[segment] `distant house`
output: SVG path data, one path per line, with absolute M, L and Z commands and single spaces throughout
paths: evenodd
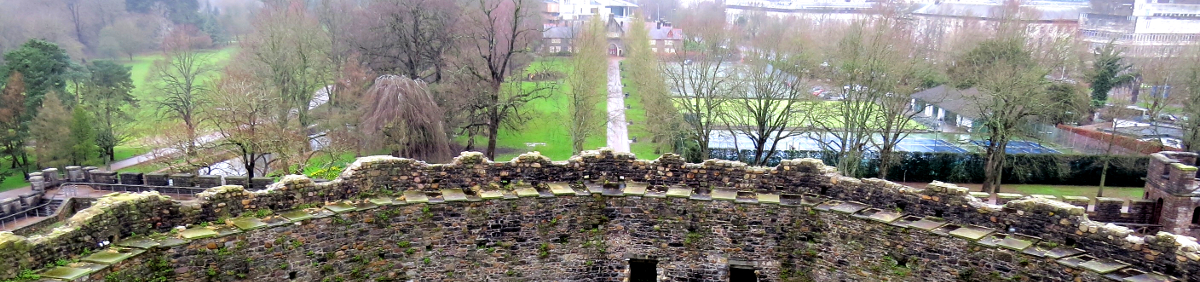
M 979 128 L 977 124 L 981 117 L 981 113 L 973 104 L 973 100 L 980 96 L 979 90 L 972 88 L 960 90 L 948 85 L 943 85 L 913 94 L 910 105 L 912 110 L 921 112 L 916 117 L 935 119 L 944 125 L 954 127 L 969 132 Z M 943 128 L 943 131 L 954 131 L 955 128 Z
M 572 43 L 578 31 L 578 26 L 553 26 L 547 28 L 542 34 L 543 36 L 542 43 L 540 48 L 542 53 L 553 54 L 568 52 L 573 52 Z
M 650 46 L 652 51 L 659 54 L 674 54 L 677 48 L 683 48 L 683 32 L 681 29 L 673 28 L 669 22 L 659 21 L 654 24 L 656 25 L 649 27 Z
M 570 22 L 562 26 L 547 26 L 542 33 L 542 42 L 539 52 L 546 54 L 554 54 L 574 52 L 573 45 L 574 39 L 581 33 L 580 28 L 585 23 L 581 22 Z M 672 27 L 669 22 L 661 21 L 646 24 L 650 40 L 649 44 L 652 51 L 660 55 L 674 54 L 678 48 L 682 48 L 684 35 L 682 29 Z M 627 30 L 630 25 L 625 22 L 618 20 L 614 17 L 609 19 L 605 26 L 605 30 L 608 44 L 607 51 L 610 56 L 625 56 Z

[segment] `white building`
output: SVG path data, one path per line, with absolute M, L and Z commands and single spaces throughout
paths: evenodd
M 1117 0 L 1115 1 L 1102 1 L 1110 8 L 1080 15 L 1081 29 L 1081 38 L 1094 48 L 1099 47 L 1111 41 L 1116 45 L 1123 48 L 1127 55 L 1135 57 L 1148 57 L 1175 50 L 1180 47 L 1196 43 L 1200 38 L 1200 0 Z
M 627 21 L 628 18 L 633 16 L 634 12 L 638 6 L 630 1 L 620 0 L 546 0 L 547 8 L 548 20 L 553 21 L 548 23 L 557 25 L 562 22 L 581 21 L 587 20 L 594 16 L 598 16 L 602 19 L 607 19 L 611 16 L 619 20 Z

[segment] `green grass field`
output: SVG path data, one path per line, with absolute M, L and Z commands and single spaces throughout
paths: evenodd
M 640 159 L 657 159 L 661 154 L 655 154 L 655 144 L 651 142 L 650 135 L 645 128 L 646 121 L 645 114 L 645 109 L 642 104 L 640 94 L 635 86 L 629 80 L 624 78 L 626 74 L 622 74 L 623 91 L 630 94 L 624 101 L 630 108 L 625 111 L 627 121 L 634 123 L 628 127 L 630 137 L 638 141 L 631 144 L 630 150 L 634 155 Z
M 27 186 L 30 184 L 25 181 L 23 173 L 20 169 L 10 169 L 8 166 L 10 159 L 6 157 L 0 159 L 0 164 L 3 164 L 3 169 L 0 169 L 0 174 L 6 177 L 0 184 L 0 191 L 6 191 Z M 117 146 L 113 149 L 117 160 L 122 160 L 130 157 L 148 152 L 147 148 L 135 146 Z M 30 162 L 37 162 L 31 150 L 30 151 Z M 30 167 L 30 171 L 34 171 L 36 168 Z M 104 167 L 100 164 L 94 164 L 99 167 Z
M 1050 185 L 1036 184 L 1002 184 L 1001 188 L 1001 192 L 1006 193 L 1014 193 L 1026 195 L 1039 194 L 1043 195 L 1066 196 L 1083 196 L 1091 198 L 1095 198 L 1098 188 L 1097 186 Z M 1129 199 L 1142 199 L 1144 192 L 1144 188 L 1140 187 L 1105 187 L 1105 197 Z M 979 191 L 983 184 L 955 184 L 962 187 L 966 187 L 972 191 Z M 924 187 L 922 184 L 917 186 Z
M 1060 196 L 1080 196 L 1095 197 L 1098 187 L 1094 186 L 1078 186 L 1056 185 L 1020 184 L 1014 185 L 1002 185 L 1002 192 L 1014 191 L 1011 193 L 1027 194 L 1038 194 Z M 1143 187 L 1105 187 L 1105 197 L 1121 198 L 1128 199 L 1142 199 L 1144 192 Z
M 554 160 L 565 160 L 572 156 L 571 140 L 568 128 L 568 120 L 569 98 L 565 93 L 571 90 L 564 80 L 560 80 L 550 97 L 533 101 L 527 104 L 525 110 L 530 120 L 517 130 L 501 129 L 497 139 L 497 147 L 511 149 L 516 151 L 496 155 L 496 161 L 508 161 L 525 152 L 536 151 Z M 546 69 L 568 75 L 571 69 L 567 58 L 552 57 L 539 59 L 530 65 L 529 70 L 535 70 Z M 606 131 L 602 128 L 586 140 L 585 148 L 593 149 L 605 146 Z M 486 148 L 487 138 L 477 136 L 475 142 L 476 150 L 482 151 Z M 596 106 L 601 113 L 606 111 L 607 102 L 602 100 Z M 523 87 L 531 88 L 536 85 L 532 82 L 521 82 Z M 540 144 L 533 147 L 527 146 L 530 142 Z M 459 143 L 465 144 L 465 138 L 460 138 Z

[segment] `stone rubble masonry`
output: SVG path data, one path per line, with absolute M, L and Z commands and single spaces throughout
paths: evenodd
M 427 164 L 414 160 L 377 156 L 360 158 L 333 181 L 318 183 L 304 176 L 287 176 L 261 191 L 249 191 L 240 186 L 211 187 L 190 201 L 173 201 L 154 192 L 111 194 L 46 234 L 23 236 L 0 232 L 0 278 L 14 277 L 22 270 L 37 269 L 62 259 L 83 258 L 83 262 L 45 270 L 44 276 L 89 282 L 111 277 L 169 276 L 169 281 L 250 280 L 273 281 L 339 279 L 479 281 L 490 280 L 554 280 L 621 281 L 630 275 L 625 259 L 657 259 L 659 280 L 727 281 L 729 263 L 752 264 L 762 282 L 804 278 L 820 281 L 929 281 L 1023 279 L 1038 281 L 1100 281 L 1111 278 L 1142 279 L 1164 275 L 1187 281 L 1200 281 L 1200 246 L 1193 238 L 1163 232 L 1142 236 L 1127 228 L 1089 220 L 1084 208 L 1055 200 L 1027 196 L 999 206 L 984 203 L 961 187 L 936 182 L 921 190 L 882 180 L 848 178 L 815 159 L 788 160 L 767 169 L 724 160 L 690 164 L 671 154 L 652 161 L 635 159 L 631 154 L 593 150 L 559 163 L 531 152 L 507 163 L 490 162 L 477 153 L 464 153 L 449 164 Z M 115 242 L 131 248 L 110 248 L 85 256 Z M 255 218 L 265 212 L 279 215 Z
M 1195 236 L 1200 236 L 1200 211 L 1200 174 L 1197 174 L 1197 154 L 1188 152 L 1159 152 L 1151 155 L 1151 161 L 1147 170 L 1148 174 L 1145 189 L 1147 198 L 1144 209 L 1148 211 L 1153 215 L 1158 214 L 1153 223 L 1161 225 L 1163 231 L 1184 235 Z

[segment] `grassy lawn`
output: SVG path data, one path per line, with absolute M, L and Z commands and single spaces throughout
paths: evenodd
M 1095 197 L 1097 192 L 1098 186 L 1055 185 L 1033 184 L 1003 184 L 1001 188 L 1001 192 L 1006 193 L 1014 193 L 1026 195 L 1036 194 L 1060 196 L 1083 196 L 1091 198 Z M 1105 187 L 1105 197 L 1132 199 L 1142 199 L 1144 192 L 1143 187 Z M 982 184 L 955 184 L 967 188 L 971 191 L 980 191 Z M 925 187 L 923 182 L 919 184 L 909 183 L 904 184 L 916 187 Z
M 140 155 L 149 152 L 149 148 L 133 145 L 123 145 L 114 147 L 114 152 L 115 160 L 121 160 L 128 159 L 134 156 Z
M 569 98 L 566 94 L 571 89 L 564 80 L 560 80 L 550 97 L 533 101 L 527 104 L 525 110 L 530 120 L 522 126 L 516 130 L 502 128 L 498 135 L 497 146 L 516 150 L 516 152 L 497 154 L 495 161 L 508 161 L 527 151 L 538 151 L 543 155 L 555 160 L 565 160 L 572 156 L 571 140 L 568 128 L 569 112 Z M 547 69 L 569 75 L 570 69 L 568 58 L 551 57 L 537 59 L 527 70 Z M 606 131 L 602 128 L 585 141 L 585 148 L 593 149 L 605 146 L 606 140 Z M 486 148 L 487 138 L 477 136 L 475 143 L 476 148 L 481 151 Z M 601 113 L 605 112 L 607 103 L 602 99 L 596 106 Z M 521 82 L 523 87 L 530 88 L 536 85 L 532 82 Z M 531 148 L 528 143 L 545 143 Z M 465 138 L 460 138 L 459 143 L 465 143 Z
M 1021 184 L 1015 185 L 1002 185 L 1001 190 L 1004 192 L 1024 194 L 1036 194 L 1060 196 L 1085 196 L 1091 198 L 1095 197 L 1098 187 L 1094 186 L 1078 186 L 1056 185 Z M 1143 187 L 1105 187 L 1105 197 L 1132 199 L 1142 199 L 1144 192 Z
M 3 169 L 0 169 L 0 175 L 6 176 L 4 180 L 0 184 L 0 191 L 6 191 L 27 186 L 30 184 L 25 181 L 23 173 L 20 169 L 9 169 L 7 165 L 9 164 L 9 158 L 0 158 L 0 164 L 4 164 Z M 137 146 L 123 145 L 114 148 L 116 159 L 121 160 L 125 159 L 148 152 L 147 148 Z M 30 153 L 30 161 L 36 163 L 32 150 Z M 103 167 L 103 164 L 95 164 L 99 167 Z M 34 171 L 34 168 L 30 168 L 30 171 Z
M 640 159 L 656 159 L 661 155 L 655 153 L 655 144 L 651 142 L 649 133 L 645 128 L 646 122 L 645 113 L 645 109 L 641 102 L 641 97 L 635 86 L 629 80 L 624 78 L 625 73 L 622 74 L 623 91 L 630 94 L 624 101 L 630 108 L 625 111 L 627 121 L 634 123 L 628 127 L 630 138 L 637 139 L 638 142 L 632 143 L 630 149 L 633 154 Z

